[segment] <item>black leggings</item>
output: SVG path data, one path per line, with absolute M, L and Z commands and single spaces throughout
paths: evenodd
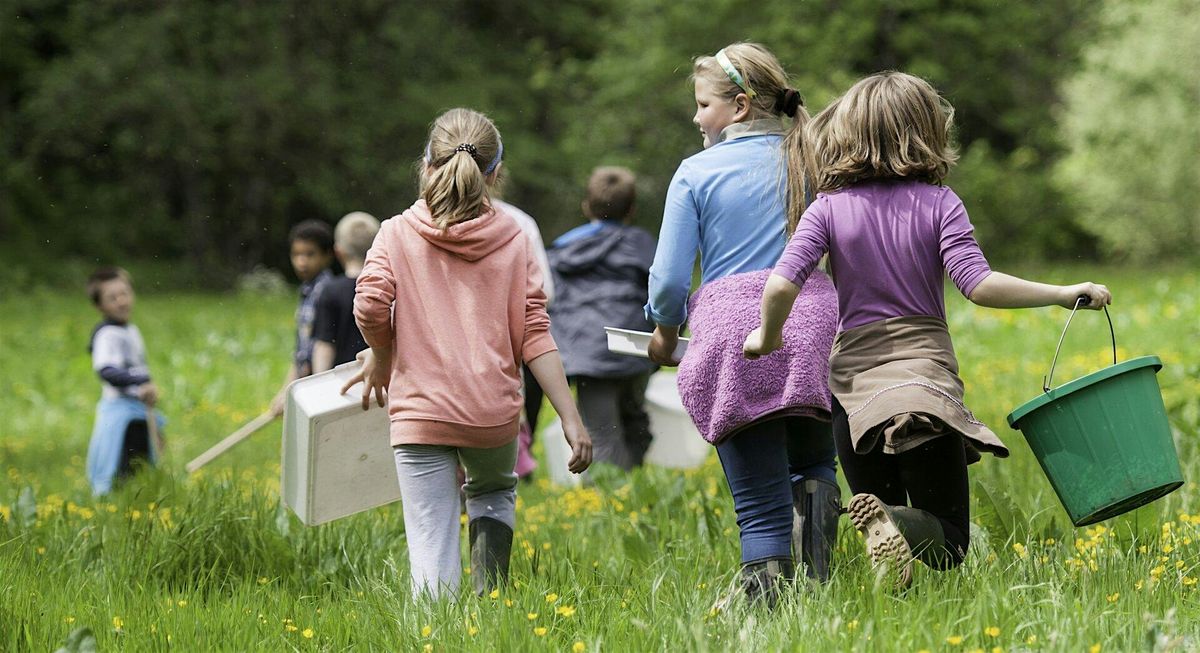
M 951 568 L 962 562 L 969 545 L 969 490 L 967 468 L 963 439 L 953 435 L 935 438 L 916 448 L 899 454 L 887 454 L 882 451 L 882 443 L 864 455 L 853 450 L 847 414 L 838 401 L 833 399 L 833 432 L 843 473 L 852 492 L 873 494 L 889 505 L 909 505 L 932 514 L 940 521 L 946 541 L 946 548 L 950 557 L 944 568 Z
M 147 423 L 143 420 L 132 420 L 127 426 L 117 471 L 117 478 L 123 478 L 133 475 L 137 470 L 136 465 L 147 464 L 150 460 L 150 443 Z

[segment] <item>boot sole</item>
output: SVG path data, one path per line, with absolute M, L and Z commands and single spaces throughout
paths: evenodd
M 864 537 L 873 566 L 887 566 L 897 572 L 896 585 L 897 589 L 906 589 L 911 585 L 913 556 L 911 549 L 881 501 L 872 494 L 858 494 L 853 497 L 848 507 L 849 516 L 855 527 Z

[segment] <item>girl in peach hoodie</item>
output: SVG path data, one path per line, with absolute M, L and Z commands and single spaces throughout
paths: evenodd
M 456 593 L 461 579 L 458 464 L 466 469 L 465 485 L 474 590 L 481 594 L 489 591 L 507 576 L 515 517 L 517 436 L 521 407 L 522 362 L 530 369 L 560 415 L 572 454 L 567 467 L 578 474 L 591 464 L 591 442 L 577 412 L 549 326 L 539 264 L 515 220 L 493 204 L 488 194 L 500 174 L 503 149 L 497 128 L 484 114 L 462 108 L 446 112 L 433 123 L 421 168 L 421 198 L 405 212 L 383 223 L 357 280 L 354 314 L 361 332 L 371 348 L 362 368 L 364 409 L 373 394 L 381 407 L 386 396 L 403 506 L 414 594 Z

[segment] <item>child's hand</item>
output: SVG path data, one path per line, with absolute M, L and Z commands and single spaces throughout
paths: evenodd
M 272 400 L 269 409 L 273 417 L 277 418 L 283 415 L 286 403 L 286 392 L 282 389 Z
M 664 327 L 660 326 L 655 327 L 648 349 L 648 356 L 652 362 L 664 366 L 677 366 L 680 362 L 674 359 L 674 352 L 678 344 L 678 327 Z
M 572 450 L 572 454 L 568 462 L 568 471 L 578 474 L 586 470 L 592 462 L 592 442 L 589 434 L 581 422 L 574 421 L 570 423 L 563 423 L 564 434 L 567 441 Z
M 1059 305 L 1069 309 L 1075 308 L 1077 302 L 1082 296 L 1087 296 L 1089 301 L 1080 308 L 1097 310 L 1112 303 L 1112 295 L 1106 286 L 1088 282 L 1063 287 Z
M 352 386 L 359 381 L 363 381 L 362 404 L 363 410 L 368 410 L 371 392 L 374 391 L 378 405 L 382 407 L 386 407 L 386 400 L 391 378 L 391 370 L 389 364 L 379 365 L 380 358 L 390 363 L 391 356 L 377 356 L 372 348 L 361 352 L 356 357 L 362 364 L 360 371 L 344 384 L 341 391 L 343 395 Z
M 747 337 L 743 346 L 743 352 L 746 359 L 755 360 L 762 356 L 767 355 L 777 350 L 783 346 L 782 334 L 770 341 L 765 340 L 761 327 L 754 329 Z
M 152 408 L 156 405 L 158 398 L 158 392 L 157 388 L 153 382 L 148 382 L 138 387 L 137 393 L 139 400 L 147 406 Z

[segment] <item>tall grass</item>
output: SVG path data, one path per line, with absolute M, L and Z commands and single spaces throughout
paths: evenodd
M 867 563 L 857 534 L 843 523 L 834 581 L 825 587 L 798 586 L 774 612 L 743 606 L 718 614 L 708 609 L 735 581 L 738 547 L 731 500 L 715 457 L 696 470 L 643 469 L 629 475 L 599 468 L 590 487 L 562 490 L 542 480 L 521 487 L 512 583 L 495 595 L 433 604 L 410 600 L 401 506 L 392 505 L 315 528 L 305 528 L 278 503 L 278 423 L 193 477 L 184 476 L 182 464 L 262 409 L 281 382 L 290 345 L 291 297 L 143 295 L 134 315 L 146 338 L 152 370 L 163 391 L 170 442 L 164 467 L 146 471 L 104 500 L 92 500 L 82 471 L 98 388 L 84 349 L 95 315 L 84 299 L 37 293 L 0 301 L 0 472 L 0 651 L 47 650 L 94 640 L 102 650 L 694 650 L 1063 651 L 1192 650 L 1200 648 L 1200 497 L 1197 452 L 1200 418 L 1200 274 L 1127 271 L 1109 277 L 1117 299 L 1113 316 L 1122 358 L 1154 352 L 1167 363 L 1160 377 L 1188 483 L 1166 499 L 1097 527 L 1074 530 L 1020 435 L 1005 426 L 1004 415 L 1038 393 L 1066 313 L 1059 310 L 989 312 L 949 296 L 951 323 L 971 406 L 1013 448 L 1013 457 L 972 466 L 974 540 L 964 567 L 946 574 L 919 569 L 914 588 L 902 595 L 883 589 Z M 1078 315 L 1055 377 L 1064 381 L 1105 365 L 1108 333 L 1101 316 Z M 1074 280 L 1078 271 L 1051 270 L 1050 279 Z

